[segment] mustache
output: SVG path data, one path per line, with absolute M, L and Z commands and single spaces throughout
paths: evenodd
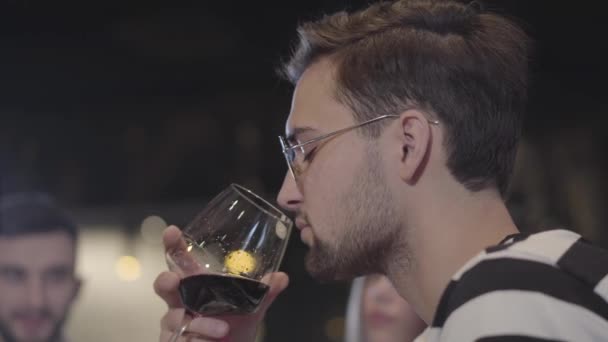
M 303 212 L 299 211 L 297 211 L 294 216 L 294 220 L 297 219 L 304 221 L 305 223 L 310 225 L 310 222 L 307 214 Z

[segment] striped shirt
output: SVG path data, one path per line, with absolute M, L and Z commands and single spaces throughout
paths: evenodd
M 591 244 L 572 231 L 559 229 L 529 235 L 517 234 L 508 237 L 499 244 L 488 248 L 467 262 L 452 278 L 441 297 L 433 322 L 415 341 L 420 342 L 457 342 L 480 341 L 486 342 L 513 341 L 608 341 L 608 252 Z

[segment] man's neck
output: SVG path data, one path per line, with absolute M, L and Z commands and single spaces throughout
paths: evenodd
M 403 239 L 409 250 L 402 253 L 409 253 L 411 261 L 406 267 L 398 262 L 389 263 L 387 274 L 401 295 L 406 298 L 425 322 L 431 323 L 442 295 L 452 276 L 469 260 L 487 247 L 499 243 L 505 236 L 518 232 L 500 196 L 492 191 L 482 191 L 462 196 L 462 192 L 456 196 L 446 196 L 442 193 L 442 198 L 432 198 L 432 205 L 419 208 L 416 215 L 410 215 Z M 394 255 L 390 259 L 397 261 L 407 257 L 407 255 Z

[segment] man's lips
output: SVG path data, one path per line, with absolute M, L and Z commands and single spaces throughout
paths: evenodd
M 369 323 L 372 327 L 380 327 L 391 323 L 396 319 L 392 316 L 379 311 L 375 311 L 370 313 L 366 315 L 366 318 Z
M 20 315 L 15 317 L 15 321 L 20 325 L 27 331 L 35 331 L 39 329 L 45 325 L 49 320 L 48 316 L 32 315 Z
M 306 220 L 302 218 L 296 218 L 296 226 L 300 231 L 300 237 L 303 242 L 307 245 L 311 246 L 312 245 L 313 237 L 312 231 L 309 224 L 308 224 L 307 220 Z

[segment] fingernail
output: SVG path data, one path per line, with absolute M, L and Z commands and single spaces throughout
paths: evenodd
M 227 323 L 222 321 L 216 323 L 214 328 L 218 336 L 223 336 L 227 334 L 229 327 Z

